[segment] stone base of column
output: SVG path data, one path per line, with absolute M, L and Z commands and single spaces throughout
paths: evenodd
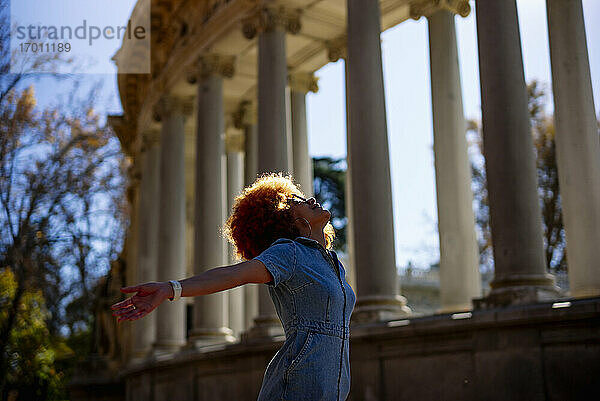
M 454 313 L 467 312 L 473 310 L 473 306 L 471 301 L 470 303 L 466 304 L 458 304 L 450 305 L 439 308 L 435 313 L 442 314 Z
M 152 350 L 148 357 L 153 358 L 159 359 L 164 356 L 171 355 L 180 351 L 186 344 L 185 342 L 175 341 L 172 342 L 168 341 L 160 341 L 162 342 L 157 342 L 153 344 Z
M 194 329 L 190 332 L 190 336 L 186 348 L 199 349 L 204 347 L 222 344 L 232 343 L 236 341 L 236 339 L 231 329 L 227 327 L 219 327 L 221 328 Z
M 254 319 L 254 325 L 249 329 L 241 334 L 241 342 L 245 343 L 264 342 L 272 342 L 285 335 L 281 322 L 276 317 L 270 316 L 259 316 Z
M 491 289 L 490 293 L 485 297 L 473 300 L 473 308 L 477 310 L 503 307 L 513 305 L 520 305 L 551 301 L 556 299 L 562 296 L 560 288 L 556 286 L 554 276 L 550 274 L 544 274 L 540 275 L 513 275 L 510 279 L 500 280 L 495 280 L 490 283 Z
M 352 315 L 351 324 L 374 323 L 401 319 L 411 315 L 412 311 L 406 304 L 406 298 L 398 295 L 396 296 L 373 296 L 359 297 Z
M 153 354 L 153 350 L 151 348 L 147 348 L 149 349 L 134 351 L 132 354 L 131 358 L 128 363 L 128 367 L 140 365 L 145 363 L 151 358 Z

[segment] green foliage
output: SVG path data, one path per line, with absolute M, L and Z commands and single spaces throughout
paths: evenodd
M 336 232 L 336 238 L 334 242 L 334 249 L 344 252 L 348 251 L 347 250 L 346 228 L 347 224 L 345 195 L 346 169 L 345 159 L 335 159 L 328 157 L 313 158 L 314 189 L 315 197 L 320 204 L 331 212 L 332 216 L 331 220 Z
M 18 395 L 18 399 L 44 399 L 51 400 L 64 398 L 62 391 L 62 385 L 63 373 L 55 370 L 54 363 L 58 353 L 71 351 L 63 344 L 52 344 L 46 324 L 48 317 L 48 312 L 45 306 L 44 298 L 40 290 L 31 290 L 23 293 L 19 307 L 17 317 L 4 352 L 7 357 L 9 367 L 6 379 L 9 392 Z M 4 325 L 8 317 L 8 310 L 17 290 L 17 281 L 14 274 L 10 268 L 6 267 L 0 270 L 0 324 Z

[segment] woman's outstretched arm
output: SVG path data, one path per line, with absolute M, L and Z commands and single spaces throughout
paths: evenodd
M 255 260 L 251 260 L 228 266 L 215 268 L 195 276 L 180 281 L 182 288 L 181 297 L 205 295 L 214 293 L 232 288 L 249 283 L 265 283 L 271 281 L 272 277 L 262 262 Z M 172 291 L 169 296 L 173 296 Z
M 180 281 L 182 288 L 181 297 L 205 295 L 214 293 L 232 288 L 248 283 L 266 283 L 274 280 L 262 262 L 255 260 L 250 260 L 233 265 L 211 269 L 200 274 Z M 172 287 L 169 282 L 152 282 L 129 287 L 121 288 L 123 293 L 135 293 L 132 297 L 112 305 L 113 315 L 117 317 L 119 322 L 125 320 L 136 320 L 143 317 L 151 312 L 165 300 L 174 296 Z

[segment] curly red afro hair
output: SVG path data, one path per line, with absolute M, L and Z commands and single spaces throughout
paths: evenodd
M 237 257 L 249 260 L 257 256 L 270 246 L 273 242 L 280 238 L 294 239 L 301 235 L 294 221 L 288 200 L 292 194 L 304 196 L 294 183 L 291 176 L 284 176 L 280 173 L 263 174 L 251 185 L 245 188 L 241 194 L 236 197 L 231 214 L 224 226 L 224 232 L 230 242 L 234 245 Z M 327 222 L 324 232 L 327 248 L 331 248 L 335 234 L 332 224 Z

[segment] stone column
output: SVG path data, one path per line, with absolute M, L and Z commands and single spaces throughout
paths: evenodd
M 480 69 L 484 151 L 490 208 L 490 220 L 493 242 L 495 272 L 489 296 L 477 302 L 477 307 L 530 303 L 554 298 L 557 294 L 553 276 L 546 272 L 546 262 L 543 247 L 541 215 L 537 192 L 537 181 L 533 145 L 528 112 L 526 87 L 524 77 L 517 12 L 515 0 L 495 1 L 478 1 L 476 11 Z
M 348 28 L 348 73 L 347 82 L 349 97 L 349 131 L 348 152 L 351 172 L 354 227 L 357 292 L 358 299 L 353 317 L 355 322 L 363 322 L 389 320 L 401 317 L 410 312 L 404 298 L 400 296 L 395 257 L 391 185 L 380 40 L 380 15 L 379 2 L 372 0 L 347 0 Z
M 600 142 L 598 138 L 598 128 L 595 114 L 583 15 L 581 0 L 547 0 L 548 24 L 554 96 L 556 133 L 555 137 L 559 180 L 562 202 L 563 220 L 566 233 L 570 290 L 572 297 L 591 297 L 600 295 L 600 249 L 598 245 L 600 241 Z
M 256 102 L 245 101 L 240 107 L 239 118 L 236 122 L 237 128 L 243 129 L 245 133 L 244 148 L 244 178 L 245 186 L 249 186 L 253 184 L 256 179 L 258 171 L 258 140 Z M 249 330 L 253 325 L 254 319 L 259 315 L 258 306 L 258 295 L 259 285 L 255 284 L 248 284 L 244 286 L 244 331 Z
M 245 182 L 246 186 L 250 185 L 255 181 L 257 174 L 258 151 L 257 140 L 257 124 L 255 123 L 245 127 L 246 136 L 245 145 Z M 244 295 L 245 299 L 244 304 L 244 314 L 245 318 L 244 329 L 249 330 L 253 325 L 254 319 L 259 316 L 259 305 L 258 307 L 259 290 L 260 286 L 256 284 L 248 284 L 244 286 Z
M 466 138 L 466 127 L 463 111 L 460 75 L 458 59 L 454 15 L 451 11 L 440 10 L 428 17 L 429 34 L 435 163 L 439 235 L 440 245 L 440 286 L 441 312 L 451 312 L 472 309 L 472 299 L 481 297 L 481 288 L 479 268 L 479 256 L 472 203 L 473 197 L 471 186 L 472 180 Z
M 125 277 L 126 285 L 130 286 L 138 283 L 138 268 L 139 264 L 138 255 L 139 221 L 140 175 L 141 166 L 139 157 L 135 157 L 133 162 L 128 171 L 128 186 L 126 190 L 129 214 L 129 225 L 126 234 L 124 247 L 125 261 Z M 123 335 L 122 340 L 122 344 L 121 357 L 123 362 L 135 363 L 138 358 L 136 358 L 136 342 L 135 337 L 136 331 L 135 322 L 126 322 L 121 327 Z
M 141 177 L 138 216 L 138 258 L 137 283 L 157 281 L 157 264 L 159 244 L 158 233 L 159 199 L 160 195 L 159 186 L 160 164 L 160 132 L 147 132 L 143 137 L 140 161 L 141 167 Z M 133 356 L 137 359 L 142 359 L 148 356 L 156 339 L 156 314 L 152 313 L 144 318 L 133 322 Z
M 227 204 L 226 187 L 226 163 L 224 141 L 223 76 L 229 77 L 233 75 L 233 58 L 216 55 L 205 55 L 198 61 L 196 78 L 198 85 L 197 105 L 198 109 L 197 124 L 195 206 L 195 240 L 194 273 L 198 275 L 209 269 L 226 265 L 228 261 L 226 243 L 221 233 L 222 226 L 225 221 Z M 197 347 L 219 343 L 235 341 L 231 330 L 228 326 L 228 306 L 226 293 L 220 292 L 195 298 L 194 309 L 194 326 L 189 341 Z
M 249 186 L 253 184 L 257 178 L 258 164 L 258 141 L 257 122 L 256 101 L 243 100 L 240 104 L 233 116 L 234 127 L 244 131 L 244 142 L 243 140 L 244 151 L 243 164 L 244 186 Z M 246 332 L 252 328 L 254 320 L 258 315 L 258 295 L 259 285 L 255 284 L 247 284 L 242 287 L 244 292 L 243 313 L 244 318 L 243 329 L 241 336 L 242 340 L 248 336 Z
M 156 110 L 156 115 L 162 124 L 161 131 L 161 142 L 159 195 L 158 262 L 157 280 L 162 281 L 175 280 L 184 278 L 185 272 L 185 203 L 184 122 L 185 116 L 191 112 L 191 103 L 175 96 L 164 96 L 160 101 Z M 165 302 L 156 311 L 157 328 L 154 349 L 157 354 L 176 351 L 185 344 L 186 325 L 185 318 L 185 302 Z
M 258 173 L 258 135 L 257 124 L 253 124 L 245 127 L 246 138 L 245 151 L 245 185 L 247 186 L 252 184 L 256 180 Z
M 286 128 L 286 99 L 287 71 L 285 41 L 285 30 L 278 25 L 274 25 L 271 29 L 260 34 L 258 40 L 259 44 L 258 101 L 258 123 L 259 173 L 268 172 L 291 172 L 291 148 L 289 138 L 289 133 Z
M 251 38 L 258 32 L 258 161 L 257 166 L 258 174 L 274 172 L 281 172 L 288 173 L 292 172 L 292 161 L 290 133 L 287 129 L 286 94 L 287 78 L 288 74 L 285 44 L 286 32 L 297 33 L 300 28 L 298 11 L 281 8 L 276 8 L 263 7 L 255 18 L 245 21 L 243 29 L 247 38 Z M 259 314 L 254 321 L 254 325 L 248 333 L 248 337 L 256 339 L 283 335 L 282 328 L 266 286 L 262 284 L 259 288 Z
M 256 102 L 244 101 L 240 106 L 235 122 L 236 128 L 244 130 L 244 185 L 248 186 L 254 183 L 257 177 L 258 171 L 258 139 Z
M 318 91 L 317 79 L 313 74 L 307 73 L 299 73 L 290 75 L 289 80 L 289 84 L 291 91 L 291 113 L 293 160 L 293 175 L 306 197 L 311 197 L 314 195 L 313 184 L 313 171 L 312 160 L 309 155 L 308 148 L 308 141 L 306 111 L 306 95 L 309 91 L 315 93 Z
M 232 129 L 227 132 L 226 141 L 227 167 L 227 192 L 228 210 L 227 214 L 231 213 L 232 208 L 236 197 L 241 193 L 244 187 L 244 132 Z M 245 330 L 245 310 L 244 303 L 245 291 L 243 286 L 231 289 L 227 291 L 229 299 L 229 326 L 232 330 L 234 335 L 237 337 Z M 235 256 L 233 245 L 229 244 L 228 249 L 228 259 L 230 265 L 241 262 Z
M 292 172 L 291 163 L 291 144 L 289 140 L 290 133 L 286 130 L 286 96 L 287 70 L 285 46 L 285 30 L 280 26 L 275 25 L 269 29 L 259 34 L 258 89 L 258 160 L 257 164 L 258 174 L 273 172 L 281 172 L 288 173 Z M 253 328 L 248 333 L 250 337 L 268 337 L 280 335 L 283 333 L 266 285 L 258 286 L 258 315 L 255 319 Z
M 347 252 L 346 261 L 346 279 L 356 293 L 357 289 L 356 274 L 355 247 L 354 224 L 353 207 L 352 184 L 352 174 L 351 169 L 350 154 L 348 153 L 346 157 L 347 168 L 346 169 L 345 192 L 345 209 L 347 218 L 346 231 L 346 248 Z M 347 66 L 347 62 L 345 58 L 345 72 L 346 94 L 346 115 L 347 137 L 347 149 L 350 149 L 349 112 L 349 105 L 350 101 L 348 93 Z
M 346 156 L 347 166 L 345 184 L 345 210 L 347 218 L 346 229 L 346 254 L 342 261 L 346 268 L 346 278 L 348 282 L 356 292 L 356 274 L 354 254 L 354 232 L 353 227 L 354 223 L 352 202 L 351 171 L 350 155 L 349 152 Z M 347 149 L 349 149 L 350 138 L 349 129 L 349 105 L 350 101 L 348 88 L 347 37 L 344 35 L 327 43 L 328 58 L 330 62 L 336 62 L 342 59 L 344 60 L 345 76 L 346 119 L 347 141 Z

